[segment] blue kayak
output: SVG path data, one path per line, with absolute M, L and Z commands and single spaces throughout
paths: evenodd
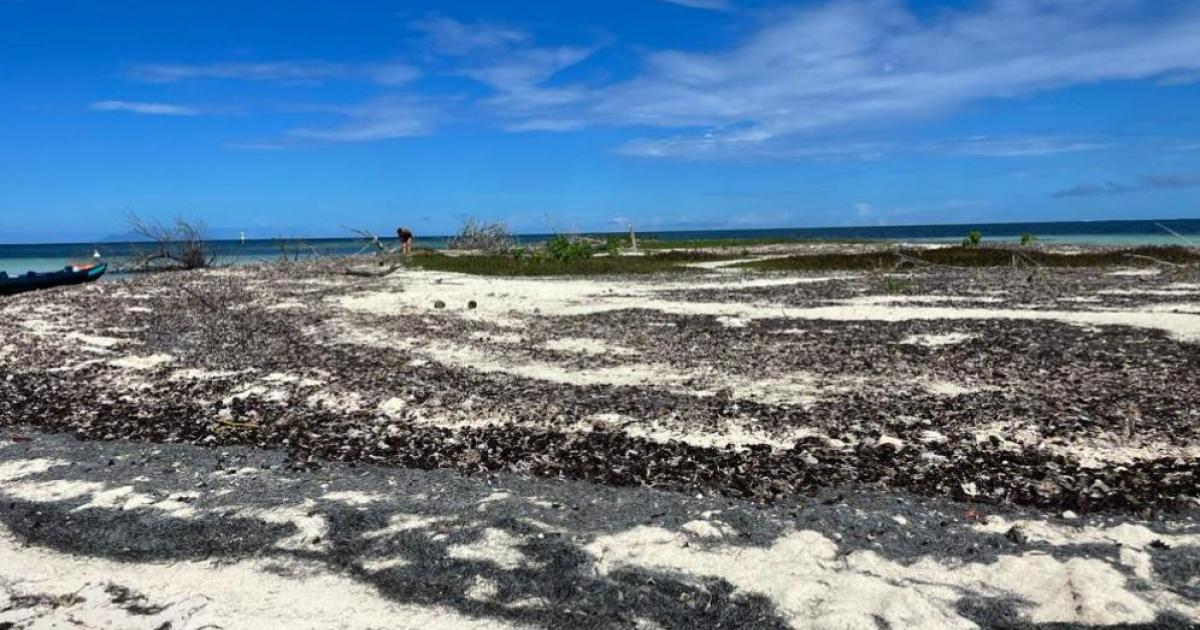
M 36 272 L 29 272 L 22 275 L 11 277 L 4 272 L 0 272 L 0 295 L 11 295 L 24 292 L 61 286 L 82 284 L 94 281 L 101 277 L 107 270 L 107 263 L 86 267 L 68 266 L 59 271 L 42 273 Z

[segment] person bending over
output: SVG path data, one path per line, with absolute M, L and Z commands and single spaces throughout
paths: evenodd
M 397 235 L 401 245 L 402 253 L 407 256 L 411 254 L 411 250 L 413 235 L 411 231 L 406 228 L 402 227 L 397 230 Z

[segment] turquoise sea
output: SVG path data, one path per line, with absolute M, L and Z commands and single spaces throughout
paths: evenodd
M 1035 235 L 1042 243 L 1123 246 L 1150 245 L 1182 245 L 1185 241 L 1167 231 L 1164 225 L 1200 247 L 1200 219 L 1172 219 L 1166 220 L 958 224 L 907 226 L 877 226 L 732 230 L 661 231 L 640 234 L 666 241 L 711 238 L 756 238 L 860 239 L 914 242 L 956 242 L 971 230 L 981 231 L 985 241 L 1011 242 L 1026 233 Z M 12 274 L 59 269 L 73 261 L 90 261 L 97 251 L 106 261 L 119 262 L 138 251 L 137 243 L 100 242 L 96 243 L 73 243 L 0 245 L 0 270 Z M 211 243 L 221 262 L 234 264 L 279 259 L 279 244 L 274 240 L 218 240 Z M 344 238 L 305 239 L 305 255 L 347 255 L 363 250 L 364 241 Z M 445 248 L 447 236 L 415 238 L 416 247 Z M 548 239 L 546 234 L 519 235 L 520 242 L 531 243 Z

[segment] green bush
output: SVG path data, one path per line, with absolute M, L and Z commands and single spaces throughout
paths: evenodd
M 1152 266 L 1156 264 L 1152 259 L 1178 264 L 1200 264 L 1200 252 L 1177 246 L 1145 246 L 1130 249 L 1090 251 L 1076 254 L 1055 253 L 1036 250 L 1031 250 L 1024 254 L 1028 259 L 1046 267 L 1063 268 L 1112 267 L 1117 266 Z M 760 260 L 737 264 L 736 267 L 770 271 L 870 270 L 910 265 L 890 251 L 879 252 L 810 254 Z M 897 251 L 909 258 L 934 264 L 958 267 L 1011 267 L 1013 252 L 1012 248 L 985 247 L 968 247 L 964 246 L 921 250 L 901 249 Z
M 1024 233 L 1020 235 L 1020 244 L 1023 246 L 1027 246 L 1031 245 L 1039 240 L 1035 235 L 1028 233 Z
M 545 249 L 548 257 L 554 261 L 567 263 L 590 259 L 594 253 L 593 247 L 588 242 L 578 239 L 573 239 L 563 235 L 557 235 L 546 243 Z
M 982 233 L 977 230 L 972 230 L 967 235 L 962 242 L 962 247 L 978 247 L 982 240 Z
M 624 237 L 616 236 L 608 236 L 604 245 L 604 251 L 611 257 L 615 257 L 620 256 L 622 248 L 626 246 L 628 239 Z

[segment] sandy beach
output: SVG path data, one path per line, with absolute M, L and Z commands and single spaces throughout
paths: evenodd
M 919 267 L 898 271 L 761 272 L 738 266 L 749 259 L 831 250 L 826 246 L 766 248 L 691 265 L 685 272 L 631 276 L 497 277 L 404 268 L 380 278 L 344 275 L 345 262 L 325 261 L 171 273 L 34 293 L 0 301 L 0 551 L 0 627 L 57 627 L 74 623 L 119 627 L 524 627 L 755 628 L 1191 627 L 1200 622 L 1200 276 L 1194 264 L 1064 269 Z

